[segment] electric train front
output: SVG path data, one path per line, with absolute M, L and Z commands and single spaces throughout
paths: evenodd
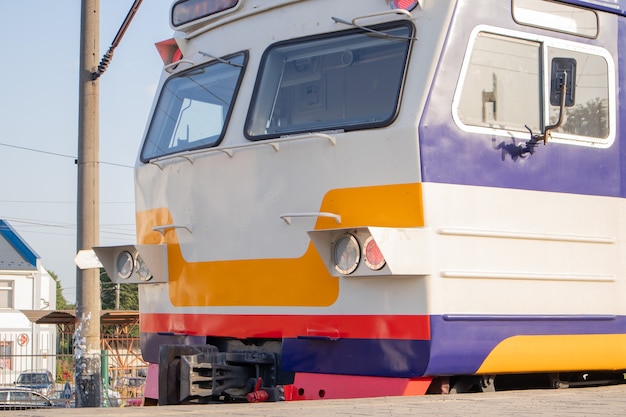
M 177 36 L 157 45 L 165 64 L 161 88 L 136 166 L 138 244 L 93 248 L 112 282 L 140 284 L 142 354 L 149 363 L 159 364 L 157 372 L 160 404 L 224 401 L 272 401 L 309 398 L 300 375 L 349 376 L 358 381 L 347 396 L 360 396 L 358 382 L 376 385 L 379 395 L 395 395 L 380 382 L 393 379 L 409 386 L 422 374 L 428 354 L 428 321 L 425 302 L 416 307 L 404 281 L 384 282 L 384 277 L 424 277 L 430 273 L 430 232 L 424 229 L 415 156 L 415 131 L 396 141 L 395 147 L 409 162 L 397 167 L 397 156 L 386 156 L 388 129 L 397 117 L 415 31 L 411 13 L 421 9 L 425 0 L 369 0 L 353 7 L 366 12 L 354 18 L 304 16 L 303 33 L 287 33 L 295 26 L 260 35 L 266 44 L 251 48 L 239 35 L 245 22 L 278 20 L 281 8 L 312 7 L 306 0 L 177 0 L 171 8 L 171 23 Z M 383 351 L 389 347 L 420 358 L 412 363 L 400 357 L 352 358 L 354 352 Z M 324 170 L 330 159 L 347 175 L 326 174 L 311 181 L 312 171 Z M 385 163 L 383 180 L 375 170 L 357 174 L 355 167 Z M 362 297 L 358 304 L 340 292 L 340 284 Z M 398 295 L 400 302 L 392 306 L 385 301 L 380 292 Z M 412 283 L 410 289 L 425 297 L 422 283 Z M 319 360 L 336 348 L 335 363 Z M 329 32 L 319 33 L 315 20 L 324 20 Z M 352 8 L 344 2 L 336 5 L 342 15 Z M 365 287 L 358 279 L 379 278 Z M 338 282 L 345 276 L 356 278 L 351 282 Z M 353 156 L 355 149 L 363 156 L 358 162 Z M 329 390 L 314 389 L 322 398 Z M 419 381 L 424 392 L 430 380 Z M 415 129 L 413 119 L 403 129 Z M 336 208 L 337 213 L 325 210 L 326 205 Z M 345 134 L 343 143 L 334 137 Z

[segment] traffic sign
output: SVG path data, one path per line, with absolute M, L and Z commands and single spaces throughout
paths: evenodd
M 26 333 L 22 333 L 18 335 L 17 340 L 18 344 L 21 346 L 27 345 L 29 341 L 29 337 Z

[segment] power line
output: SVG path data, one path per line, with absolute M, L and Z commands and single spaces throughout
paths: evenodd
M 75 205 L 78 203 L 75 201 L 61 201 L 39 200 L 0 200 L 0 203 L 7 204 L 68 204 Z M 101 205 L 120 205 L 135 204 L 131 201 L 122 201 L 116 202 L 112 201 L 110 202 L 100 202 Z
M 77 156 L 68 155 L 54 152 L 39 150 L 39 149 L 30 148 L 14 145 L 4 143 L 0 143 L 0 146 L 23 150 L 33 152 L 49 155 L 67 158 L 73 159 L 76 164 L 77 162 Z M 115 166 L 133 169 L 134 167 L 132 166 L 121 164 L 103 161 L 99 161 L 100 164 L 105 165 Z
M 23 219 L 6 217 L 4 218 L 14 224 L 19 224 L 36 227 L 40 227 L 56 229 L 71 230 L 76 230 L 77 226 L 75 224 L 67 223 L 59 223 L 55 224 L 50 222 L 27 220 L 29 219 Z M 109 236 L 135 236 L 134 224 L 112 224 L 108 225 L 100 225 L 100 233 Z M 69 234 L 52 233 L 30 229 L 27 230 L 23 229 L 29 233 L 48 234 L 67 236 L 74 236 Z M 127 226 L 128 230 L 123 229 Z

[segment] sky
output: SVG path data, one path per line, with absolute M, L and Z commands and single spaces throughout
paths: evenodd
M 78 111 L 80 24 L 81 0 L 45 0 L 15 1 L 1 0 L 0 5 L 0 22 L 5 38 L 0 70 L 0 218 L 7 220 L 33 250 L 39 255 L 42 266 L 59 276 L 66 299 L 73 303 L 76 299 L 76 229 L 77 167 L 74 162 L 78 148 Z M 172 0 L 144 0 L 114 55 L 111 63 L 100 79 L 99 139 L 100 143 L 100 246 L 135 243 L 133 168 L 163 65 L 154 44 L 173 36 L 167 17 Z M 132 5 L 134 0 L 100 0 L 100 57 L 107 51 Z

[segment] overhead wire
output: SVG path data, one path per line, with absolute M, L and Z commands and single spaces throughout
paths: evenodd
M 45 151 L 21 146 L 3 143 L 0 143 L 0 147 L 1 146 L 33 152 L 50 155 L 73 159 L 76 164 L 78 158 L 75 156 L 48 151 Z M 100 164 L 105 165 L 117 166 L 127 168 L 133 169 L 135 167 L 128 165 L 122 164 L 109 162 L 105 161 L 99 161 Z

